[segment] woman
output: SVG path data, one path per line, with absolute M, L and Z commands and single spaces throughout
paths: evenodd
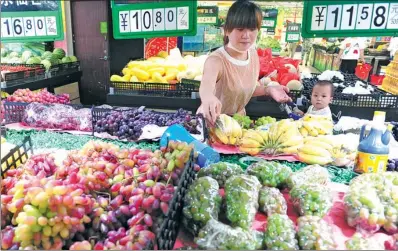
M 344 73 L 348 73 L 353 74 L 355 73 L 355 69 L 358 63 L 358 60 L 362 62 L 365 62 L 364 58 L 364 54 L 365 44 L 360 38 L 346 38 L 342 43 L 340 46 L 340 49 L 338 57 L 340 61 L 340 71 Z
M 258 33 L 261 27 L 262 13 L 259 7 L 250 1 L 238 0 L 229 9 L 224 27 L 224 46 L 213 52 L 206 61 L 204 67 L 204 71 L 199 91 L 202 103 L 197 113 L 202 113 L 210 124 L 214 124 L 217 118 L 221 114 L 227 114 L 232 115 L 236 113 L 245 114 L 245 107 L 253 96 L 268 95 L 278 102 L 287 102 L 292 101 L 287 94 L 288 90 L 285 86 L 265 87 L 257 81 L 259 74 L 259 59 L 256 51 L 254 47 Z

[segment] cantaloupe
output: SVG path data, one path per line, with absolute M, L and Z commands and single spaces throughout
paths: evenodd
M 301 90 L 303 87 L 302 83 L 300 81 L 296 80 L 292 80 L 288 82 L 286 86 L 290 89 L 288 90 Z

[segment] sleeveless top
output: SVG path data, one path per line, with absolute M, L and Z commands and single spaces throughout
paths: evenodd
M 251 99 L 257 84 L 259 73 L 259 59 L 256 50 L 253 48 L 248 51 L 248 59 L 244 61 L 238 60 L 229 55 L 223 46 L 211 53 L 209 57 L 216 57 L 220 59 L 223 65 L 220 74 L 220 76 L 215 85 L 215 95 L 220 101 L 222 105 L 221 113 L 224 114 L 232 115 L 236 113 L 245 114 L 245 107 Z

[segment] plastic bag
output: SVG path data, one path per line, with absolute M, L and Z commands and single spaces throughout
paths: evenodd
M 272 58 L 272 50 L 271 48 L 267 48 L 263 49 L 259 48 L 257 49 L 257 53 L 260 59 L 261 62 L 263 60 L 261 59 L 267 60 L 271 60 Z
M 231 163 L 225 162 L 217 162 L 219 163 L 212 164 L 206 167 L 201 169 L 198 173 L 198 177 L 202 177 L 207 176 L 211 177 L 217 181 L 220 188 L 224 188 L 226 180 L 232 176 L 242 174 L 244 173 L 242 169 L 239 165 Z
M 287 72 L 288 73 L 279 74 L 278 81 L 281 85 L 285 86 L 292 80 L 296 80 L 300 81 L 300 76 L 298 74 Z
M 315 216 L 324 217 L 328 213 L 332 206 L 332 202 L 333 200 L 331 192 L 329 188 L 323 185 L 315 184 L 301 184 L 303 185 L 293 187 L 293 188 L 290 192 L 290 196 L 294 206 L 301 216 L 313 215 Z
M 58 104 L 46 105 L 41 104 L 37 103 L 31 103 L 25 109 L 22 122 L 24 125 L 41 128 L 56 129 L 69 130 L 88 131 L 92 131 L 92 117 L 91 110 L 87 108 L 77 109 L 67 105 Z
M 287 212 L 287 204 L 281 192 L 276 188 L 267 187 L 263 187 L 260 189 L 259 196 L 259 211 L 263 212 L 269 216 L 276 213 L 277 214 L 286 214 Z
M 238 227 L 234 228 L 213 219 L 207 222 L 206 226 L 199 231 L 198 237 L 194 239 L 196 243 L 201 249 L 216 250 L 254 250 L 263 249 L 263 234 L 257 231 L 250 230 L 248 231 Z
M 287 215 L 274 214 L 267 218 L 267 227 L 264 238 L 265 245 L 268 250 L 299 250 L 298 243 L 296 239 L 296 235 L 295 226 L 293 222 L 291 221 Z
M 332 228 L 326 221 L 317 216 L 303 216 L 298 218 L 297 222 L 298 226 L 298 240 L 300 248 L 304 250 L 334 250 L 338 247 L 333 237 L 333 233 Z
M 277 162 L 271 161 L 260 161 L 253 164 L 248 167 L 246 171 L 247 174 L 256 176 L 260 182 L 263 186 L 276 187 L 284 187 L 288 178 L 292 173 L 290 168 Z
M 203 226 L 211 219 L 218 220 L 218 215 L 220 210 L 222 199 L 219 193 L 219 186 L 216 180 L 210 177 L 201 177 L 194 181 L 192 185 L 189 188 L 184 198 L 184 202 L 183 213 L 184 217 L 183 222 L 189 231 L 196 235 Z
M 246 175 L 242 175 L 234 176 L 230 178 L 226 181 L 225 191 L 226 203 L 226 214 L 228 219 L 234 226 L 238 226 L 244 229 L 250 229 L 251 226 L 258 208 L 258 200 L 259 190 L 261 187 L 260 183 L 255 176 Z
M 319 165 L 310 165 L 296 172 L 291 174 L 287 180 L 287 184 L 290 189 L 291 189 L 295 186 L 302 184 L 314 184 L 312 183 L 327 185 L 330 181 L 329 173 L 328 173 L 327 169 Z
M 345 242 L 346 250 L 385 250 L 384 243 L 379 242 L 374 240 L 370 240 L 370 239 L 363 236 L 359 233 L 355 233 L 352 238 L 348 240 Z
M 363 80 L 367 80 L 370 72 L 372 68 L 373 67 L 369 64 L 358 64 L 355 69 L 355 75 L 359 78 Z

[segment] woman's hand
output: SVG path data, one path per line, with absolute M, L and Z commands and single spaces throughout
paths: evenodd
M 292 102 L 292 99 L 288 96 L 289 90 L 286 86 L 269 86 L 271 87 L 267 87 L 265 91 L 266 91 L 266 95 L 267 95 L 273 98 L 275 101 L 279 103 L 283 103 Z
M 205 118 L 210 124 L 212 126 L 214 126 L 216 119 L 220 116 L 221 112 L 222 105 L 218 98 L 216 96 L 212 95 L 209 97 L 204 98 L 206 99 L 202 99 L 201 110 L 200 112 L 202 112 Z

